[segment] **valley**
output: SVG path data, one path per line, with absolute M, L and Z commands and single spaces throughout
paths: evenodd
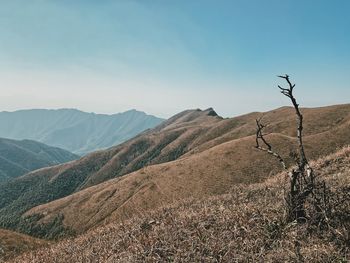
M 52 147 L 32 140 L 22 140 L 20 141 L 0 138 L 0 183 L 23 175 L 37 169 L 60 164 L 75 160 L 79 158 L 79 156 L 65 150 L 56 147 Z

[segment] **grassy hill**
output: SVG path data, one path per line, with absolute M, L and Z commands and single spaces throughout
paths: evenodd
M 20 176 L 34 170 L 44 167 L 52 166 L 74 160 L 78 158 L 78 156 L 60 148 L 52 147 L 35 141 L 27 140 L 17 141 L 8 139 L 0 138 L 0 182 L 3 181 Z
M 32 139 L 50 145 L 62 148 L 81 155 L 100 149 L 104 149 L 119 144 L 145 130 L 154 127 L 164 120 L 135 110 L 129 111 L 112 115 L 89 113 L 73 109 L 46 110 L 44 109 L 35 109 L 33 110 L 23 110 L 12 112 L 0 112 L 0 137 L 4 137 L 14 139 Z
M 285 174 L 279 174 L 272 177 L 263 182 L 249 185 L 243 184 L 230 185 L 229 189 L 226 194 L 207 197 L 201 199 L 193 198 L 175 202 L 171 205 L 160 207 L 155 210 L 139 214 L 122 223 L 118 221 L 88 232 L 76 238 L 61 241 L 49 247 L 27 253 L 10 262 L 42 263 L 50 262 L 211 262 L 302 262 L 348 262 L 350 258 L 349 240 L 350 222 L 350 148 L 346 147 L 336 153 L 311 163 L 315 169 L 319 180 L 325 180 L 331 191 L 329 195 L 330 201 L 333 207 L 327 228 L 320 228 L 311 224 L 298 225 L 294 223 L 285 223 L 283 219 L 283 190 L 286 184 Z M 300 249 L 296 253 L 295 244 L 298 234 L 300 238 Z
M 230 119 L 223 119 L 217 116 L 211 108 L 205 111 L 196 110 L 186 111 L 177 115 L 155 128 L 111 149 L 94 153 L 74 162 L 37 171 L 0 186 L 0 225 L 34 235 L 55 238 L 65 234 L 80 233 L 94 227 L 114 221 L 119 221 L 180 199 L 185 199 L 189 197 L 200 198 L 227 193 L 233 184 L 242 183 L 253 183 L 260 182 L 280 170 L 279 163 L 254 148 L 255 119 L 262 113 L 254 113 Z M 313 159 L 327 155 L 350 143 L 350 105 L 339 105 L 328 107 L 309 109 L 302 109 L 305 119 L 305 141 L 307 154 Z M 289 161 L 295 138 L 295 117 L 291 108 L 285 107 L 265 113 L 264 121 L 269 123 L 270 134 L 269 139 L 276 148 Z
M 0 229 L 0 262 L 2 262 L 7 259 L 24 252 L 26 251 L 35 249 L 50 244 L 46 241 L 42 240 L 14 232 L 2 229 Z

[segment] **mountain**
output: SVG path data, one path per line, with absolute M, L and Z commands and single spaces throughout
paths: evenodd
M 191 110 L 180 113 L 151 130 L 147 131 L 124 143 L 110 149 L 93 153 L 73 162 L 32 172 L 14 180 L 0 185 L 0 223 L 2 227 L 14 229 L 40 237 L 53 238 L 67 234 L 80 233 L 97 226 L 126 219 L 132 216 L 174 201 L 191 197 L 197 199 L 226 193 L 235 185 L 239 183 L 249 184 L 260 182 L 281 170 L 278 162 L 254 148 L 255 142 L 255 120 L 263 113 L 253 113 L 229 119 L 224 119 L 216 115 L 215 111 L 209 109 L 204 111 L 198 110 Z M 309 158 L 314 159 L 327 155 L 350 143 L 350 105 L 337 105 L 327 107 L 302 109 L 305 121 L 305 147 Z M 294 109 L 287 107 L 283 107 L 263 114 L 265 123 L 269 123 L 268 138 L 277 150 L 291 163 L 296 138 Z
M 20 141 L 0 138 L 0 182 L 16 177 L 20 176 L 34 170 L 44 167 L 52 166 L 74 160 L 78 158 L 78 156 L 60 148 L 53 147 L 31 140 L 24 140 Z
M 44 109 L 35 109 L 33 110 L 23 110 L 12 112 L 0 112 L 0 137 L 20 140 L 25 139 L 35 140 L 46 144 L 62 148 L 72 152 L 76 154 L 83 155 L 89 152 L 110 147 L 119 144 L 145 130 L 154 127 L 163 121 L 162 119 L 134 110 L 129 111 L 112 115 L 88 113 L 73 109 L 46 110 Z
M 53 262 L 174 262 L 346 262 L 350 259 L 349 242 L 350 220 L 350 148 L 346 147 L 333 154 L 311 163 L 318 175 L 318 180 L 324 180 L 332 190 L 332 194 L 328 194 L 329 200 L 333 207 L 327 223 L 329 227 L 322 229 L 307 224 L 285 223 L 283 218 L 285 174 L 278 174 L 261 183 L 246 185 L 233 185 L 226 194 L 213 196 L 198 200 L 193 198 L 182 200 L 176 200 L 173 204 L 160 207 L 153 211 L 141 213 L 120 224 L 118 221 L 92 230 L 76 238 L 61 241 L 48 247 L 26 253 L 13 260 L 18 263 L 34 262 L 38 263 Z M 295 244 L 298 239 L 303 260 L 296 253 Z

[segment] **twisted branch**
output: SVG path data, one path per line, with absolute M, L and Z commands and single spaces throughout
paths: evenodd
M 292 103 L 296 113 L 298 122 L 297 133 L 298 142 L 299 146 L 299 155 L 300 157 L 298 167 L 302 172 L 305 171 L 305 167 L 308 168 L 308 161 L 305 154 L 303 143 L 302 133 L 303 129 L 303 117 L 300 111 L 299 106 L 293 94 L 293 90 L 295 86 L 296 85 L 291 83 L 288 75 L 283 76 L 277 76 L 279 77 L 286 80 L 287 83 L 289 87 L 287 88 L 282 88 L 279 84 L 278 86 L 281 91 L 281 93 L 290 99 Z
M 292 221 L 296 220 L 299 222 L 304 222 L 308 217 L 305 206 L 306 199 L 310 196 L 314 195 L 315 183 L 315 177 L 312 169 L 309 165 L 305 154 L 302 135 L 303 127 L 303 117 L 299 108 L 299 105 L 294 97 L 293 92 L 295 85 L 291 83 L 288 74 L 283 76 L 277 76 L 287 81 L 288 88 L 284 88 L 278 85 L 280 92 L 291 100 L 297 117 L 297 124 L 298 154 L 298 158 L 296 159 L 297 169 L 292 169 L 288 174 L 290 178 L 290 190 L 286 196 L 287 209 L 288 213 L 288 221 Z M 287 170 L 286 164 L 281 156 L 277 152 L 273 151 L 272 147 L 264 137 L 263 130 L 267 125 L 261 124 L 261 118 L 256 120 L 257 129 L 256 136 L 256 148 L 262 151 L 264 151 L 276 157 L 280 162 L 285 170 Z M 261 141 L 265 145 L 260 145 Z
M 268 143 L 264 137 L 263 130 L 263 129 L 267 126 L 261 123 L 261 117 L 260 119 L 256 119 L 257 128 L 256 135 L 256 144 L 255 148 L 256 148 L 267 153 L 272 155 L 279 160 L 279 161 L 285 170 L 287 170 L 287 167 L 283 159 L 277 152 L 273 151 L 272 146 Z M 264 143 L 267 148 L 264 147 L 260 145 L 260 140 Z

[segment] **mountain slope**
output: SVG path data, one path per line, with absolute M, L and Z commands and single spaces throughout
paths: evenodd
M 48 110 L 36 109 L 38 110 L 24 110 L 12 112 L 0 112 L 0 137 L 4 137 L 12 139 L 31 139 L 68 150 L 77 154 L 84 154 L 99 149 L 107 148 L 120 143 L 128 139 L 149 128 L 153 128 L 164 120 L 135 110 L 132 110 L 122 113 L 111 115 L 88 113 L 72 109 Z
M 283 219 L 285 175 L 279 174 L 261 183 L 246 185 L 233 185 L 227 194 L 214 196 L 199 200 L 193 198 L 175 202 L 170 206 L 165 206 L 136 216 L 122 224 L 115 222 L 88 232 L 76 238 L 61 241 L 47 248 L 27 253 L 17 258 L 12 262 L 40 263 L 46 262 L 181 262 L 300 262 L 300 257 L 295 252 L 296 233 L 299 233 L 300 251 L 304 262 L 347 262 L 350 258 L 349 242 L 348 238 L 350 229 L 350 196 L 349 192 L 350 182 L 350 148 L 347 147 L 331 155 L 311 163 L 318 175 L 318 180 L 325 180 L 331 191 L 329 195 L 330 201 L 334 208 L 328 222 L 330 227 L 324 229 L 314 228 L 309 224 L 299 225 L 292 223 L 286 224 Z
M 28 250 L 32 250 L 37 248 L 42 247 L 48 244 L 48 242 L 43 240 L 38 239 L 28 236 L 14 232 L 2 229 L 0 229 L 0 263 L 1 261 L 14 256 L 24 252 Z
M 0 138 L 0 182 L 3 181 L 20 176 L 34 170 L 44 167 L 52 166 L 74 160 L 78 158 L 78 156 L 59 148 L 49 146 L 35 141 L 27 140 L 18 141 L 14 140 Z
M 261 181 L 280 170 L 278 162 L 254 149 L 255 118 L 259 117 L 262 113 L 254 113 L 230 119 L 223 119 L 215 115 L 212 109 L 204 111 L 196 110 L 183 112 L 165 122 L 154 129 L 146 132 L 118 146 L 105 151 L 97 152 L 71 163 L 37 171 L 0 186 L 0 224 L 5 227 L 18 229 L 36 235 L 42 236 L 46 224 L 58 223 L 60 231 L 74 232 L 82 232 L 94 226 L 130 217 L 130 216 L 175 200 L 192 196 L 196 198 L 225 193 L 236 183 L 252 183 Z M 350 105 L 339 105 L 328 107 L 309 109 L 302 109 L 305 119 L 305 138 L 306 150 L 310 158 L 314 159 L 332 152 L 338 147 L 342 147 L 350 143 Z M 265 113 L 265 121 L 270 123 L 269 128 L 272 133 L 269 138 L 278 151 L 290 161 L 289 155 L 293 149 L 292 145 L 295 141 L 295 118 L 293 109 L 286 107 Z M 37 207 L 26 213 L 28 219 L 19 216 L 35 206 Z M 118 177 L 110 181 L 105 180 Z

